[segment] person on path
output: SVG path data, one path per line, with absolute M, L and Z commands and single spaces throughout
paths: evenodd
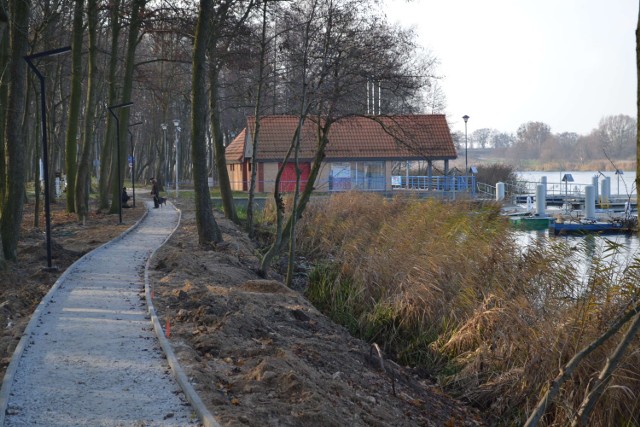
M 151 194 L 153 197 L 154 204 L 154 208 L 159 208 L 159 193 L 158 186 L 157 182 L 155 178 L 151 178 L 152 187 Z
M 121 196 L 122 206 L 124 208 L 129 208 L 128 201 L 132 198 L 128 195 L 126 187 L 123 187 Z

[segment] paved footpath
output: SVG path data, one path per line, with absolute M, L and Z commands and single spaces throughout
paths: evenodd
M 38 307 L 15 354 L 5 377 L 0 404 L 6 405 L 3 426 L 198 426 L 199 420 L 174 379 L 154 333 L 144 298 L 144 276 L 145 264 L 152 253 L 165 242 L 179 222 L 179 212 L 169 205 L 159 209 L 151 209 L 137 226 L 122 236 L 88 254 L 68 269 Z

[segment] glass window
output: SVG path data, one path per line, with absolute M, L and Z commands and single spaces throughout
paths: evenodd
M 385 165 L 383 161 L 365 161 L 363 162 L 352 162 L 351 174 L 351 178 L 354 188 L 365 190 L 385 190 Z

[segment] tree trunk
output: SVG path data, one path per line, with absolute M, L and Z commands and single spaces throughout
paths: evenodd
M 96 109 L 97 64 L 96 60 L 97 50 L 97 27 L 98 17 L 97 0 L 88 0 L 87 7 L 88 36 L 89 40 L 88 75 L 86 99 L 82 148 L 80 161 L 78 167 L 78 172 L 74 186 L 75 190 L 76 213 L 78 222 L 85 222 L 89 211 L 89 201 L 91 158 L 93 146 L 93 133 L 94 117 Z
M 125 63 L 125 71 L 122 79 L 123 83 L 122 93 L 120 99 L 122 103 L 130 101 L 133 87 L 133 76 L 135 61 L 135 54 L 137 46 L 139 42 L 139 35 L 142 22 L 143 11 L 145 6 L 146 0 L 133 0 Z M 119 113 L 119 156 L 113 164 L 112 174 L 113 178 L 111 195 L 112 199 L 110 213 L 117 213 L 120 201 L 125 168 L 124 167 L 127 157 L 127 136 L 130 108 L 123 108 L 115 113 Z M 120 172 L 118 175 L 118 168 Z
M 262 93 L 264 85 L 264 72 L 267 41 L 266 42 L 267 19 L 267 9 L 268 1 L 263 3 L 262 29 L 260 51 L 258 83 L 255 111 L 255 126 L 252 141 L 251 174 L 247 210 L 247 229 L 249 237 L 253 238 L 255 234 L 254 223 L 254 202 L 257 167 L 257 155 L 260 126 L 262 98 Z
M 7 16 L 3 7 L 0 7 L 0 43 L 7 38 L 6 35 L 6 30 L 8 27 L 8 16 Z
M 296 176 L 296 180 L 290 220 L 291 224 L 289 235 L 289 249 L 287 269 L 287 273 L 285 283 L 287 287 L 291 287 L 293 279 L 296 251 L 296 227 L 297 221 L 296 221 L 298 205 L 301 172 L 299 162 L 300 138 L 298 138 L 295 144 L 294 153 L 294 161 Z M 301 119 L 302 127 L 304 124 L 304 118 Z
M 200 9 L 194 43 L 192 69 L 193 76 L 192 85 L 192 137 L 191 146 L 193 161 L 193 172 L 195 197 L 196 220 L 200 246 L 222 242 L 222 235 L 213 215 L 208 184 L 208 176 L 206 156 L 206 147 L 207 143 L 206 132 L 207 126 L 206 107 L 207 101 L 206 78 L 206 58 L 208 37 L 211 31 L 213 0 L 200 0 Z
M 74 185 L 76 181 L 77 167 L 77 139 L 82 87 L 82 57 L 83 25 L 83 14 L 84 0 L 76 0 L 74 8 L 72 48 L 72 64 L 71 87 L 66 139 L 66 178 L 68 184 L 66 202 L 66 208 L 69 213 L 75 212 L 75 196 Z
M 7 113 L 9 74 L 5 72 L 6 73 L 0 73 L 0 138 L 3 138 L 5 134 L 5 128 Z M 9 47 L 8 26 L 5 24 L 0 30 L 0 37 L 3 37 L 0 41 L 0 69 L 6 70 L 10 62 L 9 51 Z M 6 181 L 6 162 L 2 161 L 0 164 L 0 213 L 3 207 L 6 191 L 5 183 Z M 6 159 L 5 144 L 0 142 L 0 159 Z
M 262 258 L 259 272 L 265 276 L 277 254 L 281 252 L 287 243 L 290 235 L 294 226 L 293 222 L 300 219 L 312 194 L 314 185 L 322 165 L 325 155 L 326 146 L 329 142 L 328 137 L 328 133 L 332 123 L 328 123 L 320 129 L 318 148 L 315 154 L 307 182 L 305 188 L 300 197 L 296 210 L 289 218 L 281 231 L 281 237 L 279 240 L 276 233 L 276 240 Z
M 0 236 L 2 240 L 4 255 L 8 260 L 17 260 L 17 247 L 24 205 L 25 172 L 26 168 L 25 149 L 22 124 L 22 117 L 25 109 L 26 87 L 26 70 L 27 64 L 23 58 L 27 54 L 28 44 L 28 28 L 31 3 L 27 0 L 12 0 L 10 9 L 12 18 L 10 33 L 11 52 L 10 77 L 6 125 L 4 137 L 7 147 L 7 181 L 6 202 L 3 206 L 0 227 Z
M 637 88 L 637 118 L 636 122 L 637 126 L 636 147 L 636 189 L 640 188 L 640 9 L 639 14 L 637 27 L 636 32 L 636 54 L 637 76 L 638 85 Z M 640 228 L 639 226 L 638 231 L 640 237 Z
M 8 73 L 2 73 L 0 76 L 0 159 L 6 159 L 5 144 L 5 125 L 7 118 Z M 8 18 L 3 7 L 0 11 L 0 65 L 1 69 L 7 69 L 10 60 L 9 55 L 9 27 Z M 0 214 L 4 208 L 4 197 L 6 193 L 6 172 L 5 161 L 0 161 Z M 0 272 L 6 268 L 6 263 L 3 250 L 0 250 Z M 0 249 L 3 243 L 2 234 L 0 231 Z
M 280 253 L 283 242 L 283 224 L 285 209 L 284 201 L 280 192 L 280 183 L 282 174 L 287 163 L 294 149 L 294 143 L 292 142 L 283 160 L 283 165 L 277 172 L 274 184 L 274 199 L 276 207 L 276 221 L 275 240 L 264 255 L 261 260 L 259 271 L 260 275 L 265 276 L 273 260 Z M 293 140 L 299 137 L 301 130 L 300 124 L 294 134 Z
M 215 37 L 210 42 L 209 47 L 210 69 L 210 83 L 211 87 L 210 104 L 211 125 L 213 130 L 212 136 L 214 148 L 216 169 L 218 173 L 218 180 L 224 212 L 226 217 L 237 223 L 238 220 L 230 184 L 229 176 L 226 167 L 225 150 L 223 136 L 221 128 L 219 105 L 218 103 L 219 99 L 219 68 L 216 64 L 215 53 Z
M 100 157 L 99 196 L 99 203 L 98 208 L 101 210 L 109 208 L 109 183 L 112 177 L 112 169 L 115 164 L 113 153 L 115 146 L 114 135 L 115 137 L 115 124 L 111 115 L 106 113 L 106 130 Z M 116 75 L 118 62 L 119 44 L 119 35 L 121 28 L 119 19 L 121 0 L 113 0 L 111 4 L 110 16 L 111 22 L 111 53 L 109 65 L 109 73 L 108 77 L 109 83 L 108 105 L 113 105 L 117 103 L 117 86 Z

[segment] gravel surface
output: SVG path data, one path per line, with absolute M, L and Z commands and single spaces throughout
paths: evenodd
M 7 399 L 4 426 L 177 426 L 200 425 L 198 420 L 174 379 L 158 343 L 148 316 L 144 299 L 144 266 L 151 253 L 162 244 L 177 224 L 179 214 L 170 206 L 151 210 L 139 225 L 123 236 L 88 254 L 71 267 L 59 280 L 37 309 L 29 325 L 5 378 L 11 384 L 3 384 L 3 399 Z

